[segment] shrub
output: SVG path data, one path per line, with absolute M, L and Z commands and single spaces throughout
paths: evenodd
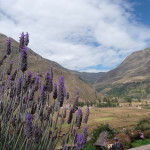
M 145 118 L 147 119 L 140 120 L 135 128 L 137 130 L 146 131 L 144 130 L 149 130 L 150 128 L 150 118 Z
M 109 138 L 113 138 L 115 133 L 113 129 L 110 127 L 108 123 L 106 124 L 102 124 L 95 129 L 94 129 L 92 137 L 92 142 L 94 143 L 98 138 L 100 133 L 104 131 L 107 131 L 109 135 L 108 139 Z
M 134 141 L 140 139 L 140 136 L 139 131 L 134 131 L 132 132 L 131 132 L 129 136 L 130 136 L 131 140 Z
M 127 149 L 125 148 L 130 148 L 131 146 L 131 140 L 129 136 L 127 134 L 123 133 L 120 133 L 115 136 L 118 137 L 120 143 L 123 144 L 124 148 Z
M 96 148 L 94 147 L 92 142 L 91 141 L 87 143 L 84 149 L 85 150 L 96 150 Z

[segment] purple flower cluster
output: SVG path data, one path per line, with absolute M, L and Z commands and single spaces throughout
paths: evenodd
M 22 32 L 19 45 L 20 58 L 18 62 L 19 66 L 15 64 L 16 60 L 11 62 L 4 71 L 2 75 L 0 86 L 0 114 L 1 118 L 0 123 L 0 137 L 1 135 L 0 145 L 5 149 L 34 149 L 32 150 L 41 149 L 49 149 L 53 150 L 56 148 L 58 141 L 62 140 L 62 149 L 69 149 L 72 147 L 68 145 L 70 141 L 71 137 L 75 136 L 74 140 L 72 139 L 73 143 L 76 144 L 76 149 L 82 149 L 86 143 L 87 133 L 87 127 L 84 128 L 81 134 L 78 134 L 78 130 L 81 126 L 83 113 L 82 115 L 82 109 L 78 109 L 79 91 L 76 92 L 76 97 L 74 103 L 72 107 L 67 107 L 69 96 L 69 92 L 64 83 L 64 76 L 60 77 L 57 84 L 56 79 L 54 76 L 53 67 L 51 66 L 49 71 L 45 74 L 45 78 L 43 77 L 43 73 L 28 72 L 28 61 L 27 48 L 29 41 L 29 34 Z M 8 37 L 6 45 L 6 53 L 0 62 L 0 66 L 4 69 L 5 59 L 9 61 L 11 52 L 11 41 Z M 70 124 L 70 127 L 65 130 L 62 136 L 62 127 L 64 123 Z M 89 112 L 87 109 L 86 115 L 88 118 Z M 73 136 L 73 129 L 76 129 L 76 132 Z M 63 136 L 63 139 L 59 138 Z
M 6 48 L 6 55 L 10 55 L 11 51 L 11 39 L 9 38 L 7 39 Z
M 32 132 L 33 128 L 32 130 L 32 118 L 31 114 L 27 114 L 26 116 L 25 127 L 25 136 L 26 134 L 27 138 L 30 138 L 31 137 L 33 133 Z
M 27 70 L 27 47 L 24 47 L 21 51 L 21 64 L 20 69 L 23 73 L 24 72 Z
M 61 76 L 59 80 L 59 84 L 58 95 L 58 99 L 60 103 L 60 107 L 64 106 L 63 105 L 64 99 L 64 76 Z

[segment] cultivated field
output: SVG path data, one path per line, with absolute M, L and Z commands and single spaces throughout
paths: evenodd
M 102 123 L 108 123 L 110 124 L 112 128 L 129 128 L 137 124 L 138 121 L 143 118 L 150 117 L 150 109 L 140 109 L 133 107 L 122 107 L 118 108 L 91 108 L 90 111 L 90 115 L 88 123 L 88 126 L 90 131 L 94 128 Z

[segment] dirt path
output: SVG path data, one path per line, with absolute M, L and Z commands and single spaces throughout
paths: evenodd
M 150 150 L 150 144 L 142 146 L 136 148 L 128 149 L 129 150 Z

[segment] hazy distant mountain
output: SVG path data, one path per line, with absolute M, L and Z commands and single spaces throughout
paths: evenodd
M 99 79 L 100 78 L 105 74 L 107 74 L 105 72 L 91 73 L 85 72 L 71 71 L 71 72 L 77 76 L 82 80 L 90 84 L 95 84 Z
M 49 70 L 50 66 L 53 66 L 54 68 L 54 81 L 57 81 L 58 83 L 59 76 L 62 75 L 65 77 L 65 84 L 70 93 L 72 99 L 75 94 L 76 90 L 79 90 L 81 99 L 84 100 L 88 101 L 89 100 L 95 100 L 97 96 L 97 94 L 93 88 L 93 87 L 87 84 L 80 79 L 74 75 L 67 69 L 63 67 L 57 63 L 53 61 L 46 59 L 42 57 L 36 53 L 29 49 L 28 52 L 28 61 L 29 71 L 36 72 L 44 76 L 44 73 Z M 14 40 L 12 40 L 12 50 L 11 59 L 15 61 L 15 64 L 18 64 L 19 53 L 18 50 L 18 42 L 17 42 Z M 6 35 L 0 34 L 0 59 L 4 56 L 5 52 Z M 16 66 L 15 67 L 16 69 Z
M 112 70 L 106 73 L 105 76 L 101 76 L 98 81 L 98 84 L 105 84 L 120 83 L 131 82 L 135 81 L 139 81 L 143 80 L 148 79 L 150 78 L 150 48 L 146 48 L 146 49 L 139 51 L 137 51 L 128 56 L 119 66 Z

